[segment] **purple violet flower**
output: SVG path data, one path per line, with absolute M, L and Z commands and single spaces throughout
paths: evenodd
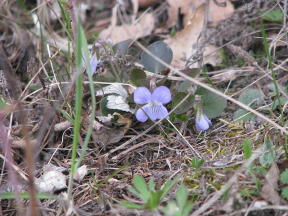
M 141 122 L 143 122 L 147 121 L 148 117 L 152 120 L 154 121 L 160 119 L 166 118 L 169 119 L 168 112 L 164 104 L 168 104 L 171 100 L 171 93 L 169 89 L 165 86 L 161 86 L 156 88 L 155 88 L 153 92 L 152 93 L 145 87 L 139 87 L 135 89 L 134 94 L 134 102 L 137 104 L 145 105 L 143 107 L 139 108 L 136 112 L 136 119 Z
M 100 66 L 101 62 L 102 61 L 98 60 L 96 54 L 93 54 L 90 60 L 90 63 L 91 73 L 94 74 L 99 66 Z
M 209 128 L 212 124 L 212 123 L 208 118 L 203 112 L 204 111 L 199 110 L 196 115 L 195 121 L 196 129 L 199 131 L 206 130 L 210 129 Z

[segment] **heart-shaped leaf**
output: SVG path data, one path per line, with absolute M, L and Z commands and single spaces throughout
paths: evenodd
M 239 101 L 249 106 L 253 105 L 251 104 L 255 104 L 259 105 L 263 102 L 263 98 L 261 92 L 259 90 L 255 89 L 247 89 L 247 90 L 241 93 L 239 97 Z
M 174 113 L 176 114 L 180 114 L 185 113 L 190 109 L 193 107 L 194 97 L 195 96 L 191 95 L 176 109 L 175 109 Z M 178 92 L 173 98 L 172 104 L 174 108 L 177 104 L 178 104 L 186 97 L 187 93 L 182 92 Z
M 130 79 L 132 83 L 136 86 L 146 86 L 147 82 L 147 78 L 146 74 L 143 70 L 135 68 L 131 71 Z
M 211 119 L 212 118 L 214 118 L 220 116 L 222 112 L 223 112 L 227 105 L 227 100 L 222 97 L 211 92 L 203 88 L 199 88 L 201 89 L 197 89 L 197 94 L 201 95 L 201 99 L 203 107 L 203 110 L 207 117 Z
M 170 64 L 172 60 L 173 56 L 173 53 L 171 49 L 167 44 L 162 41 L 157 41 L 148 46 L 147 48 L 151 53 L 159 58 L 168 64 Z M 140 62 L 141 60 L 142 65 L 149 71 L 155 73 L 159 73 L 166 69 L 166 67 L 161 63 L 153 57 L 148 54 L 149 53 L 143 52 L 142 51 Z

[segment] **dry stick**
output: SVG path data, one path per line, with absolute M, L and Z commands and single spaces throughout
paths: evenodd
M 33 152 L 34 154 L 34 149 L 30 141 L 29 136 L 29 130 L 27 126 L 28 118 L 26 111 L 24 111 L 20 103 L 19 107 L 19 111 L 20 110 L 22 114 L 20 117 L 21 122 L 23 126 L 22 127 L 22 135 L 24 136 L 25 148 L 25 157 L 27 165 L 28 182 L 30 195 L 31 209 L 31 216 L 37 216 L 39 215 L 38 202 L 36 197 L 37 193 L 34 182 L 34 169 L 35 171 L 34 162 L 34 157 Z
M 208 85 L 197 80 L 181 72 L 177 69 L 169 65 L 165 62 L 153 54 L 140 43 L 136 41 L 135 43 L 143 50 L 148 54 L 157 60 L 157 61 L 176 73 L 177 74 L 185 78 L 196 85 L 206 89 L 217 95 L 218 95 L 228 100 L 242 108 L 254 114 L 265 121 L 272 125 L 279 130 L 285 134 L 288 135 L 288 131 L 283 127 L 278 124 L 262 114 L 253 109 L 246 105 L 229 96 L 228 96 L 221 92 L 213 88 Z

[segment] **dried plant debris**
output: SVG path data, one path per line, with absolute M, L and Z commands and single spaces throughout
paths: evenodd
M 287 1 L 262 0 L 248 1 L 222 0 L 141 0 L 25 1 L 2 1 L 0 10 L 0 215 L 162 215 L 166 216 L 227 215 L 284 215 L 288 210 L 287 127 L 288 123 L 287 28 Z

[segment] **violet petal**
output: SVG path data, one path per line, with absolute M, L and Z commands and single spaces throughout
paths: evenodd
M 209 128 L 212 124 L 211 122 L 205 114 L 201 114 L 203 115 L 197 115 L 195 119 L 195 121 L 196 129 L 200 131 L 201 130 L 208 130 Z
M 97 58 L 96 54 L 95 54 L 91 57 L 90 62 L 90 66 L 92 75 L 93 74 L 96 72 L 98 65 L 99 67 L 100 62 Z
M 137 120 L 141 122 L 143 122 L 147 121 L 148 117 L 142 109 L 143 108 L 139 108 L 136 113 L 136 115 L 135 115 Z
M 152 100 L 155 101 L 159 102 L 163 104 L 166 104 L 170 102 L 171 100 L 171 93 L 169 89 L 165 86 L 161 86 L 156 88 L 155 89 L 152 94 Z
M 169 119 L 168 112 L 166 108 L 161 104 L 160 103 L 158 104 L 154 103 L 150 103 L 142 107 L 143 111 L 147 114 L 150 119 L 154 121 L 157 120 L 165 118 Z
M 151 100 L 151 94 L 149 90 L 145 87 L 139 87 L 135 89 L 134 94 L 134 102 L 137 104 L 146 104 L 150 102 Z

